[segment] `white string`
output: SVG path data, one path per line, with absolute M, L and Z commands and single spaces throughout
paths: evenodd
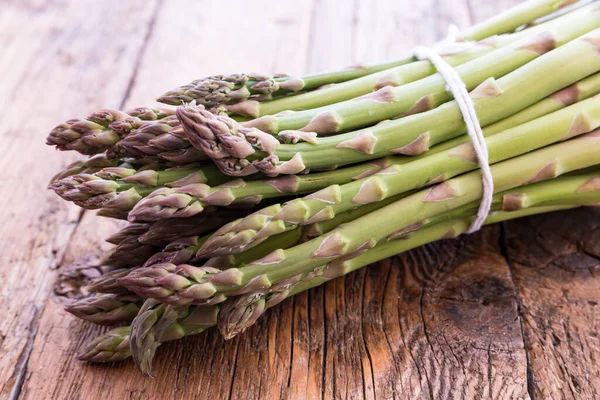
M 482 174 L 483 190 L 482 197 L 476 217 L 467 231 L 468 234 L 479 230 L 485 221 L 490 211 L 492 203 L 494 190 L 493 179 L 489 163 L 489 158 L 488 151 L 479 120 L 476 114 L 473 102 L 469 94 L 463 81 L 450 64 L 449 64 L 440 56 L 441 50 L 437 51 L 431 48 L 420 46 L 415 49 L 415 56 L 419 59 L 425 59 L 431 62 L 436 68 L 439 73 L 445 80 L 447 84 L 447 89 L 452 93 L 463 116 L 466 126 L 468 134 L 472 140 L 473 146 Z M 439 43 L 439 48 L 456 43 L 451 33 L 445 41 Z

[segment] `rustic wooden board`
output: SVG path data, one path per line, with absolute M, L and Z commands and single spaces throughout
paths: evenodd
M 76 158 L 75 154 L 61 154 L 44 145 L 45 134 L 57 123 L 78 114 L 84 115 L 101 106 L 118 107 L 121 103 L 154 8 L 155 1 L 89 1 L 84 3 L 75 1 L 15 1 L 2 1 L 0 8 L 0 74 L 2 81 L 0 92 L 0 148 L 3 152 L 0 164 L 2 170 L 0 204 L 2 220 L 0 227 L 0 299 L 2 306 L 0 322 L 0 398 L 9 398 L 11 391 L 17 394 L 28 369 L 28 361 L 43 310 L 47 302 L 65 249 L 80 219 L 81 211 L 60 201 L 44 189 L 52 174 Z M 128 16 L 136 14 L 136 22 Z
M 47 129 L 63 119 L 83 115 L 101 106 L 122 107 L 151 104 L 154 97 L 170 87 L 202 75 L 243 70 L 301 73 L 396 57 L 416 43 L 430 43 L 444 36 L 449 21 L 463 27 L 515 4 L 517 0 L 474 2 L 359 0 L 342 5 L 336 0 L 306 0 L 291 2 L 228 2 L 225 9 L 219 0 L 134 2 L 57 0 L 42 2 L 4 1 L 0 10 L 0 45 L 7 57 L 0 57 L 3 86 L 0 92 L 0 148 L 9 150 L 1 161 L 4 182 L 20 182 L 21 193 L 10 192 L 6 184 L 0 187 L 0 209 L 11 211 L 0 227 L 0 294 L 8 317 L 0 321 L 0 399 L 19 394 L 24 398 L 246 398 L 535 398 L 594 398 L 599 390 L 596 322 L 598 251 L 598 212 L 586 211 L 564 213 L 507 224 L 507 234 L 492 226 L 477 234 L 420 248 L 287 300 L 267 313 L 257 325 L 230 342 L 223 341 L 215 331 L 162 346 L 155 362 L 157 379 L 142 378 L 130 362 L 114 365 L 84 365 L 73 358 L 78 348 L 106 329 L 79 322 L 61 310 L 67 283 L 53 284 L 72 265 L 93 265 L 107 247 L 101 240 L 119 224 L 70 207 L 42 190 L 51 173 L 75 158 L 72 154 L 54 152 L 42 145 Z M 35 22 L 23 25 L 25 17 Z

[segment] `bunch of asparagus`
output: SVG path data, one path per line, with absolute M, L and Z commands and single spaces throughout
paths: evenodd
M 218 75 L 200 79 L 163 94 L 158 100 L 176 108 L 141 107 L 130 111 L 101 110 L 84 119 L 72 119 L 53 128 L 46 141 L 60 150 L 73 150 L 90 157 L 69 166 L 53 178 L 49 187 L 64 199 L 108 217 L 128 220 L 130 224 L 106 240 L 116 246 L 103 260 L 103 274 L 87 287 L 91 295 L 69 304 L 65 309 L 79 318 L 99 324 L 125 324 L 97 338 L 80 353 L 80 359 L 97 362 L 122 360 L 131 356 L 144 374 L 152 374 L 152 359 L 159 344 L 203 331 L 215 325 L 226 339 L 245 331 L 268 309 L 288 297 L 385 258 L 433 241 L 456 237 L 468 229 L 477 212 L 482 194 L 482 178 L 463 118 L 444 81 L 429 62 L 409 57 L 395 61 L 302 77 L 249 74 Z M 570 5 L 570 0 L 531 0 L 462 32 L 455 43 L 441 42 L 436 48 L 456 70 L 469 91 L 486 138 L 495 192 L 487 224 L 523 216 L 600 203 L 600 4 Z

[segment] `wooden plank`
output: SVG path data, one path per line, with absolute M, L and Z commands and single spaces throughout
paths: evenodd
M 61 154 L 44 145 L 44 136 L 56 124 L 74 115 L 85 115 L 101 105 L 114 107 L 120 104 L 135 61 L 135 55 L 140 46 L 155 2 L 87 1 L 84 7 L 76 1 L 4 1 L 0 11 L 0 37 L 2 52 L 0 59 L 0 74 L 2 78 L 0 128 L 0 147 L 4 153 L 0 163 L 3 172 L 0 190 L 0 209 L 3 217 L 0 230 L 0 298 L 3 308 L 0 326 L 0 398 L 8 398 L 11 392 L 17 394 L 24 376 L 41 315 L 65 248 L 82 214 L 74 207 L 66 206 L 44 188 L 54 172 L 75 159 L 75 154 Z M 136 22 L 129 17 L 136 14 Z
M 221 73 L 256 72 L 274 72 L 305 73 L 304 67 L 306 63 L 312 0 L 303 0 L 291 3 L 262 0 L 254 2 L 251 6 L 240 0 L 228 2 L 225 10 L 223 2 L 215 0 L 198 1 L 177 0 L 168 2 L 160 13 L 155 30 L 146 49 L 127 105 L 156 104 L 153 100 L 165 91 L 197 78 Z
M 600 397 L 600 366 L 597 361 L 600 357 L 599 320 L 600 288 L 600 211 L 591 209 L 582 209 L 529 218 L 518 222 L 507 223 L 507 249 L 521 306 L 525 338 L 531 370 L 530 385 L 537 398 L 590 399 Z

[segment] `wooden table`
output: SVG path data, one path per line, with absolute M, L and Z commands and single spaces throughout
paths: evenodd
M 599 397 L 600 216 L 591 209 L 559 213 L 486 228 L 479 233 L 415 250 L 294 297 L 268 312 L 256 326 L 228 343 L 214 331 L 163 346 L 155 362 L 157 379 L 143 378 L 129 361 L 118 365 L 88 365 L 74 360 L 78 348 L 106 329 L 77 321 L 61 309 L 74 283 L 68 276 L 73 265 L 93 266 L 108 247 L 101 239 L 120 225 L 68 205 L 44 189 L 49 177 L 78 155 L 56 152 L 43 144 L 47 131 L 62 120 L 87 114 L 100 107 L 123 107 L 155 104 L 151 99 L 177 84 L 217 72 L 254 71 L 303 73 L 399 56 L 416 43 L 428 44 L 444 36 L 449 21 L 463 27 L 515 4 L 518 0 L 357 0 L 231 1 L 203 0 L 0 0 L 0 183 L 0 302 L 0 398 L 38 399 L 168 399 L 375 398 L 379 399 L 488 398 L 589 399 Z

